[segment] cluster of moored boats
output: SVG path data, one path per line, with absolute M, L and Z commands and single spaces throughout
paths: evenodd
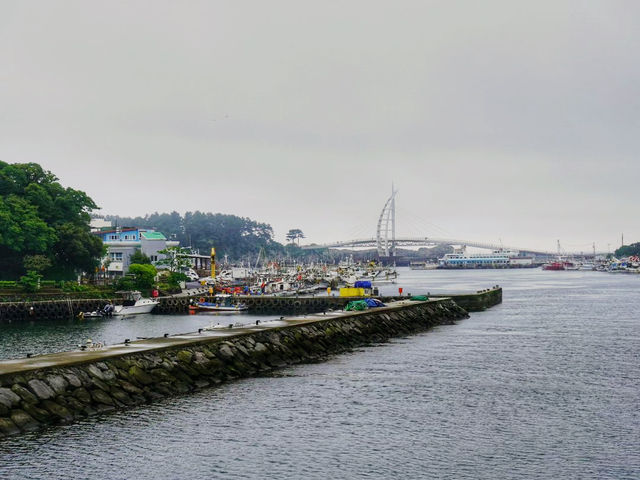
M 223 269 L 215 278 L 206 277 L 199 280 L 202 285 L 210 287 L 210 292 L 214 294 L 206 299 L 202 297 L 197 301 L 193 301 L 189 307 L 190 313 L 213 312 L 233 313 L 247 311 L 247 306 L 237 301 L 236 294 L 253 295 L 272 295 L 279 296 L 312 294 L 316 292 L 338 287 L 352 287 L 362 281 L 369 282 L 373 287 L 396 282 L 397 274 L 395 267 L 384 267 L 374 262 L 359 264 L 350 259 L 337 265 L 320 264 L 281 266 L 273 262 L 260 269 L 254 269 L 247 267 L 236 267 Z M 119 292 L 124 296 L 119 304 L 108 303 L 102 308 L 94 311 L 79 313 L 79 318 L 96 318 L 150 313 L 159 302 L 156 298 L 144 298 L 139 291 Z
M 571 271 L 579 270 L 584 271 L 597 271 L 615 273 L 640 273 L 640 258 L 637 256 L 632 256 L 619 259 L 614 257 L 607 259 L 601 259 L 594 262 L 588 261 L 580 261 L 572 259 L 567 259 L 559 258 L 553 261 L 546 263 L 541 267 L 545 270 L 560 271 L 570 270 Z
M 200 283 L 214 285 L 219 293 L 237 293 L 255 295 L 292 295 L 309 294 L 340 286 L 353 287 L 357 281 L 370 281 L 374 287 L 382 285 L 396 283 L 397 273 L 395 267 L 385 267 L 373 262 L 365 264 L 357 263 L 350 259 L 337 265 L 323 264 L 318 264 L 283 266 L 275 262 L 270 263 L 259 269 L 244 267 L 223 268 L 217 275 L 215 279 L 208 277 L 200 279 Z

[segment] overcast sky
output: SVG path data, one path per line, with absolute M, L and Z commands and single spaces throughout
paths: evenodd
M 63 185 L 86 191 L 107 214 L 133 216 L 147 213 L 197 210 L 236 214 L 271 224 L 280 242 L 289 228 L 300 228 L 313 243 L 374 235 L 378 214 L 396 182 L 398 235 L 451 237 L 554 250 L 557 238 L 567 250 L 589 250 L 593 241 L 599 250 L 617 247 L 624 231 L 626 243 L 640 240 L 639 204 L 640 90 L 640 2 L 634 1 L 323 1 L 0 1 L 0 160 L 10 163 L 37 162 L 58 176 Z

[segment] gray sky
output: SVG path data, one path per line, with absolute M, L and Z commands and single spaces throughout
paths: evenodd
M 551 249 L 559 238 L 567 250 L 588 250 L 595 240 L 599 251 L 619 245 L 622 231 L 627 242 L 640 241 L 640 227 L 637 220 L 640 131 L 640 2 L 632 1 L 304 1 L 0 1 L 0 161 L 39 163 L 56 174 L 64 185 L 85 191 L 109 214 L 131 216 L 154 212 L 199 210 L 237 214 L 272 224 L 279 242 L 289 228 L 301 228 L 312 242 L 374 236 L 377 218 L 394 181 L 398 189 L 398 234 L 453 237 Z

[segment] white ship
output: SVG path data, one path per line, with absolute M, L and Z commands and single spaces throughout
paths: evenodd
M 519 252 L 510 250 L 495 250 L 489 253 L 468 253 L 464 247 L 453 253 L 447 254 L 439 260 L 439 268 L 509 268 L 519 257 Z

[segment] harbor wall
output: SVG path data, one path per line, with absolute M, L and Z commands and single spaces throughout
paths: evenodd
M 130 408 L 174 395 L 184 394 L 234 379 L 257 375 L 284 366 L 319 360 L 367 344 L 386 341 L 393 337 L 424 331 L 436 325 L 450 324 L 469 315 L 449 298 L 425 302 L 406 301 L 383 308 L 325 316 L 317 315 L 312 319 L 294 318 L 276 322 L 275 327 L 259 326 L 239 329 L 222 336 L 205 336 L 201 333 L 186 336 L 151 339 L 110 347 L 100 351 L 71 352 L 0 362 L 0 437 L 38 429 L 49 425 L 66 424 L 100 413 Z
M 476 312 L 483 311 L 496 305 L 502 303 L 502 288 L 497 285 L 491 288 L 478 291 L 474 293 L 454 294 L 442 294 L 430 295 L 430 298 L 450 298 L 457 304 L 469 312 Z
M 88 300 L 63 300 L 32 302 L 16 302 L 0 303 L 0 323 L 10 323 L 16 321 L 53 320 L 76 317 L 79 313 L 101 309 L 108 301 L 104 299 L 90 299 Z M 249 307 L 249 312 L 257 314 L 290 315 L 322 312 L 342 309 L 349 301 L 361 299 L 358 297 L 322 296 L 251 296 L 239 295 L 236 299 Z M 502 289 L 497 286 L 488 289 L 466 294 L 447 294 L 429 295 L 430 298 L 439 298 L 450 297 L 461 307 L 470 312 L 482 311 L 502 302 Z M 207 294 L 199 293 L 190 296 L 170 297 L 159 297 L 160 304 L 152 312 L 158 314 L 187 314 L 190 301 L 204 300 L 209 301 L 213 298 Z M 408 298 L 396 296 L 377 297 L 386 302 Z
M 237 302 L 246 303 L 250 313 L 261 314 L 288 315 L 323 312 L 333 310 L 341 310 L 350 301 L 363 299 L 360 297 L 348 297 L 320 295 L 311 296 L 307 295 L 303 296 L 236 295 Z M 494 286 L 490 288 L 471 293 L 457 294 L 448 294 L 426 295 L 430 298 L 451 298 L 460 306 L 469 312 L 481 311 L 496 305 L 502 302 L 502 287 Z M 158 306 L 154 309 L 154 313 L 164 314 L 181 313 L 188 313 L 189 300 L 199 300 L 212 301 L 213 297 L 207 294 L 200 294 L 189 297 L 161 298 Z M 385 303 L 409 298 L 405 296 L 375 296 Z

